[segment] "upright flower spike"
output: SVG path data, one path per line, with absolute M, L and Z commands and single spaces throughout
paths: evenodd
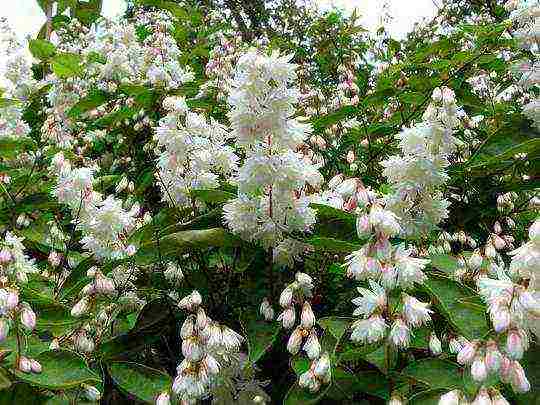
M 247 240 L 260 241 L 265 248 L 274 248 L 284 241 L 287 233 L 309 231 L 315 222 L 315 211 L 309 207 L 309 200 L 306 195 L 306 186 L 318 187 L 323 178 L 313 166 L 305 162 L 301 156 L 293 151 L 304 141 L 311 130 L 309 126 L 291 117 L 294 113 L 294 105 L 298 99 L 298 91 L 290 85 L 296 80 L 295 65 L 290 63 L 291 56 L 282 56 L 277 53 L 266 55 L 256 50 L 251 50 L 239 58 L 229 101 L 231 108 L 229 115 L 236 143 L 245 151 L 246 158 L 236 177 L 238 188 L 238 196 L 224 206 L 224 219 L 231 230 Z

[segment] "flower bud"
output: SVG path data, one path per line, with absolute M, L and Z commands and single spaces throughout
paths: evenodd
M 494 312 L 491 315 L 491 319 L 493 324 L 494 330 L 498 333 L 505 331 L 509 327 L 510 323 L 510 311 L 505 307 L 503 307 Z
M 17 368 L 22 372 L 26 373 L 30 373 L 32 368 L 30 360 L 24 356 L 20 356 L 18 360 Z
M 270 321 L 274 319 L 275 313 L 274 315 L 274 311 L 267 298 L 264 298 L 260 306 L 259 311 L 260 313 L 266 321 Z
M 513 361 L 510 368 L 510 382 L 514 391 L 518 393 L 524 393 L 530 391 L 530 384 L 522 367 L 518 361 Z
M 472 404 L 473 405 L 492 405 L 492 403 L 489 394 L 485 388 L 481 388 Z
M 442 352 L 442 346 L 441 342 L 438 338 L 434 332 L 430 336 L 429 344 L 429 348 L 432 354 L 436 356 L 441 354 Z
M 506 345 L 506 351 L 508 355 L 511 359 L 517 360 L 522 358 L 526 347 L 526 343 L 520 333 L 516 330 L 512 330 L 507 334 Z
M 492 405 L 510 405 L 510 403 L 498 392 L 497 392 L 493 395 L 492 396 Z
M 480 382 L 484 381 L 487 377 L 487 370 L 485 362 L 483 357 L 481 356 L 476 356 L 471 366 L 471 373 L 472 377 L 475 381 Z
M 294 309 L 295 308 L 289 307 L 282 312 L 278 318 L 278 321 L 281 321 L 284 328 L 288 329 L 294 326 L 296 315 Z
M 315 316 L 311 308 L 311 306 L 309 302 L 305 302 L 302 308 L 301 317 L 301 326 L 306 329 L 310 329 L 314 326 L 315 322 Z
M 472 362 L 474 358 L 476 353 L 477 347 L 476 343 L 466 342 L 458 353 L 457 358 L 458 363 L 462 364 L 463 365 L 468 364 Z
M 488 371 L 493 373 L 498 372 L 501 366 L 502 356 L 497 347 L 497 344 L 493 341 L 489 341 L 487 344 L 485 358 L 486 367 Z
M 0 265 L 5 265 L 11 262 L 12 258 L 10 251 L 4 248 L 0 250 Z
M 89 306 L 89 298 L 85 296 L 74 305 L 71 311 L 71 315 L 75 317 L 79 317 L 87 313 Z
M 482 263 L 483 259 L 481 255 L 478 251 L 475 251 L 469 258 L 467 262 L 469 267 L 473 270 L 475 270 L 479 269 Z
M 27 330 L 31 331 L 35 328 L 36 322 L 36 316 L 32 309 L 28 306 L 25 306 L 21 311 L 20 315 L 20 319 L 21 323 Z
M 305 273 L 299 272 L 298 271 L 295 275 L 295 279 L 300 285 L 300 287 L 307 288 L 309 289 L 313 287 L 313 281 L 312 277 Z
M 308 356 L 311 360 L 317 359 L 320 355 L 321 347 L 319 340 L 315 331 L 312 329 L 303 347 L 304 350 Z
M 284 308 L 290 307 L 292 303 L 293 293 L 292 289 L 290 287 L 286 287 L 282 292 L 280 296 L 279 301 L 280 305 Z
M 182 325 L 180 333 L 182 339 L 186 339 L 192 336 L 194 336 L 195 332 L 194 325 L 193 317 L 192 316 L 188 316 Z
M 287 345 L 287 349 L 291 354 L 296 355 L 298 352 L 300 348 L 302 341 L 303 337 L 302 335 L 302 331 L 298 326 L 291 334 L 288 341 Z
M 401 398 L 397 395 L 393 394 L 391 397 L 390 402 L 389 400 L 388 405 L 403 405 L 403 402 Z
M 313 372 L 315 376 L 319 377 L 323 377 L 329 373 L 331 364 L 330 363 L 330 358 L 328 354 L 329 353 L 324 353 L 315 363 L 313 368 Z
M 81 384 L 81 386 L 84 390 L 84 393 L 87 399 L 91 401 L 97 401 L 101 399 L 101 394 L 99 390 L 95 387 L 90 385 L 85 384 Z
M 31 371 L 34 373 L 38 374 L 42 372 L 42 368 L 41 364 L 37 361 L 33 359 L 29 359 L 30 363 Z

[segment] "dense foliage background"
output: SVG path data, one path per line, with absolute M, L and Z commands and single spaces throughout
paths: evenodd
M 531 386 L 530 392 L 520 393 L 496 374 L 476 383 L 469 368 L 457 362 L 450 343 L 459 336 L 474 341 L 503 338 L 495 333 L 488 306 L 476 289 L 480 276 L 495 277 L 492 262 L 504 269 L 512 260 L 509 252 L 538 236 L 531 226 L 540 210 L 540 149 L 538 108 L 529 113 L 525 106 L 538 98 L 537 45 L 523 46 L 518 23 L 506 1 L 445 1 L 434 20 L 418 26 L 402 41 L 390 37 L 383 27 L 373 36 L 358 25 L 357 16 L 334 11 L 322 13 L 309 3 L 294 1 L 132 0 L 125 17 L 117 25 L 100 19 L 101 0 L 37 0 L 49 18 L 37 37 L 21 45 L 2 27 L 13 58 L 7 74 L 14 84 L 0 95 L 0 243 L 1 280 L 0 403 L 37 404 L 83 403 L 97 399 L 106 404 L 153 403 L 161 392 L 169 392 L 185 354 L 183 326 L 192 308 L 181 300 L 197 289 L 207 315 L 245 338 L 229 367 L 224 365 L 200 400 L 215 403 L 358 404 L 401 403 L 436 404 L 442 394 L 458 388 L 473 400 L 483 387 L 496 388 L 513 404 L 533 404 L 540 396 L 540 355 L 534 330 L 540 310 L 532 317 L 526 333 L 529 346 L 521 361 Z M 254 47 L 266 55 L 277 50 L 299 67 L 292 86 L 301 93 L 292 115 L 313 129 L 295 149 L 324 176 L 323 184 L 301 184 L 318 218 L 310 232 L 283 231 L 290 242 L 278 252 L 256 238 L 246 238 L 224 219 L 224 209 L 242 186 L 220 171 L 215 187 L 191 186 L 186 204 L 170 194 L 160 171 L 168 147 L 156 131 L 178 109 L 190 109 L 208 122 L 191 124 L 217 134 L 234 128 L 232 90 L 240 56 Z M 346 257 L 377 238 L 357 231 L 361 202 L 350 196 L 366 188 L 378 195 L 390 195 L 396 187 L 380 163 L 402 152 L 399 132 L 423 121 L 436 89 L 445 87 L 454 91 L 459 123 L 453 130 L 456 147 L 449 153 L 438 195 L 449 203 L 447 216 L 428 229 L 410 235 L 392 234 L 392 245 L 405 244 L 416 256 L 431 260 L 424 269 L 427 279 L 408 292 L 432 307 L 431 321 L 415 330 L 407 350 L 397 350 L 384 340 L 362 344 L 351 341 L 352 299 L 358 296 L 356 287 L 369 287 L 366 280 L 350 280 Z M 331 363 L 331 379 L 312 392 L 298 385 L 298 377 L 311 367 L 305 353 L 292 355 L 288 346 L 290 331 L 259 309 L 266 298 L 277 314 L 280 295 L 300 271 L 314 280 L 297 303 L 309 302 L 318 322 L 314 330 Z M 531 276 L 517 275 L 514 281 L 538 300 L 539 252 L 531 249 Z M 85 211 L 83 200 L 102 192 L 108 212 Z M 228 137 L 219 144 L 235 152 L 242 163 L 253 153 Z M 356 179 L 336 204 L 331 178 L 335 184 L 347 179 Z M 74 181 L 62 187 L 62 178 L 77 168 L 89 169 Z M 388 295 L 389 307 L 401 310 L 400 291 Z M 30 65 L 19 47 L 28 47 L 34 59 Z M 127 71 L 141 57 L 141 71 Z M 14 290 L 21 304 L 9 304 Z M 87 192 L 69 199 L 70 190 Z M 94 218 L 101 228 L 91 229 Z M 470 264 L 479 254 L 480 264 Z

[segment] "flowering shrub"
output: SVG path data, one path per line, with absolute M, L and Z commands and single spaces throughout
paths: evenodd
M 355 19 L 333 11 L 322 13 L 310 4 L 286 0 L 244 6 L 237 2 L 136 0 L 124 17 L 112 22 L 99 16 L 100 2 L 39 1 L 49 19 L 36 38 L 22 43 L 3 20 L 0 27 L 6 55 L 6 87 L 0 94 L 0 402 L 12 403 L 193 403 L 286 404 L 340 403 L 473 405 L 527 404 L 540 397 L 539 351 L 540 317 L 540 171 L 538 37 L 539 1 L 445 2 L 436 18 L 417 27 L 401 42 L 390 37 L 382 27 L 375 35 L 366 34 Z

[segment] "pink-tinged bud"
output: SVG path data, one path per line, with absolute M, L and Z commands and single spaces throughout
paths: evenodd
M 314 326 L 315 322 L 315 316 L 309 303 L 310 302 L 305 302 L 302 309 L 301 316 L 301 326 L 306 329 L 310 329 Z
M 494 233 L 496 234 L 500 234 L 502 232 L 502 228 L 499 222 L 497 221 L 496 221 L 493 227 Z
M 477 348 L 477 344 L 475 343 L 470 342 L 466 342 L 458 353 L 457 358 L 458 363 L 463 364 L 461 365 L 469 364 L 472 362 L 475 356 Z
M 19 302 L 19 294 L 17 290 L 10 289 L 6 291 L 8 292 L 6 306 L 8 310 L 12 310 L 16 308 L 18 306 Z
M 475 381 L 480 382 L 484 381 L 487 377 L 487 370 L 485 362 L 483 357 L 481 356 L 476 356 L 471 366 L 471 373 L 472 377 Z
M 489 243 L 485 245 L 485 255 L 489 258 L 493 259 L 497 257 L 497 252 L 493 244 Z
M 89 299 L 88 297 L 84 297 L 76 303 L 73 307 L 71 311 L 71 315 L 75 317 L 79 317 L 87 313 L 89 306 Z
M 510 382 L 514 391 L 518 393 L 524 393 L 530 391 L 530 384 L 522 367 L 518 361 L 513 361 L 511 365 L 510 372 Z
M 494 330 L 498 333 L 505 331 L 509 327 L 510 323 L 510 312 L 506 307 L 502 307 L 496 311 L 491 313 L 491 319 L 493 324 Z
M 196 320 L 196 325 L 199 330 L 203 330 L 208 324 L 208 319 L 204 310 L 204 309 L 199 307 L 197 311 Z
M 502 382 L 506 383 L 510 383 L 511 377 L 512 360 L 511 360 L 507 357 L 503 356 L 502 359 L 499 374 L 500 377 Z
M 519 293 L 519 300 L 520 304 L 524 307 L 524 309 L 530 312 L 535 316 L 540 317 L 540 299 L 536 299 L 533 295 L 529 290 L 521 290 Z
M 186 339 L 190 337 L 194 336 L 195 332 L 194 325 L 194 321 L 192 316 L 188 316 L 182 325 L 180 333 L 182 339 Z
M 429 347 L 431 353 L 436 356 L 441 354 L 442 352 L 442 346 L 441 342 L 438 338 L 435 333 L 430 334 Z
M 169 393 L 165 392 L 163 392 L 156 398 L 155 405 L 170 405 L 170 397 Z
M 136 247 L 132 244 L 129 244 L 125 249 L 126 254 L 129 256 L 134 256 L 137 251 Z
M 37 361 L 33 359 L 29 359 L 32 372 L 38 374 L 42 372 L 42 368 L 41 364 Z
M 5 265 L 10 263 L 12 259 L 12 255 L 11 255 L 10 251 L 4 248 L 0 250 L 0 265 Z
M 95 387 L 90 385 L 85 384 L 81 384 L 81 386 L 84 390 L 84 393 L 87 398 L 91 401 L 97 401 L 101 399 L 101 394 L 99 390 Z
M 485 359 L 486 365 L 488 372 L 496 373 L 500 369 L 502 361 L 502 356 L 500 352 L 497 347 L 497 344 L 493 341 L 489 341 L 487 344 Z
M 517 360 L 522 358 L 526 347 L 526 343 L 520 333 L 516 330 L 512 330 L 507 334 L 506 345 L 506 351 L 508 355 L 511 359 Z
M 324 353 L 315 363 L 313 368 L 313 372 L 315 376 L 320 377 L 324 377 L 330 370 L 330 358 L 328 354 L 329 353 Z
M 297 327 L 291 334 L 288 341 L 287 345 L 287 349 L 291 354 L 295 355 L 299 352 L 302 342 L 303 337 L 302 335 L 302 331 L 301 329 Z
M 296 319 L 296 315 L 294 309 L 295 308 L 290 307 L 286 309 L 278 316 L 278 321 L 282 322 L 283 327 L 287 329 L 291 328 L 294 324 Z
M 453 390 L 441 396 L 439 400 L 438 405 L 459 405 L 460 401 L 460 391 L 458 390 Z
M 309 335 L 303 347 L 304 350 L 308 356 L 311 360 L 317 359 L 320 355 L 321 350 L 321 346 L 318 338 L 316 333 L 313 329 Z
M 25 373 L 30 373 L 31 371 L 31 364 L 29 359 L 24 356 L 20 356 L 18 361 L 17 368 L 21 371 Z
M 10 327 L 9 326 L 9 322 L 4 318 L 0 318 L 0 342 L 4 341 L 6 338 L 8 336 Z
M 36 316 L 32 309 L 29 307 L 25 306 L 21 311 L 20 315 L 20 319 L 21 323 L 27 330 L 31 331 L 35 328 L 36 320 Z
M 472 404 L 473 405 L 492 405 L 491 399 L 488 392 L 485 388 L 481 388 Z
M 285 308 L 291 306 L 292 302 L 293 295 L 293 291 L 290 287 L 286 287 L 282 292 L 280 296 L 279 302 L 282 307 Z

